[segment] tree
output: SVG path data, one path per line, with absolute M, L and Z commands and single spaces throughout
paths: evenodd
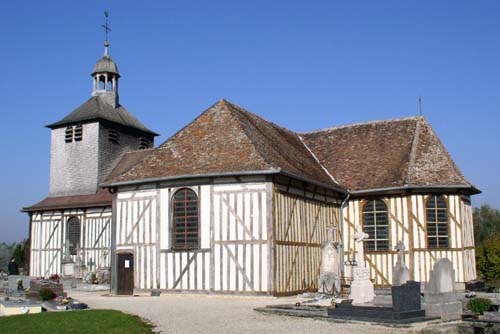
M 478 271 L 479 276 L 485 280 L 490 282 L 500 279 L 500 233 L 497 232 L 489 238 L 476 247 L 476 264 Z
M 474 208 L 473 216 L 474 224 L 474 237 L 476 246 L 480 245 L 489 238 L 495 233 L 500 233 L 500 211 L 491 207 L 491 206 L 487 204 L 483 204 L 480 208 Z

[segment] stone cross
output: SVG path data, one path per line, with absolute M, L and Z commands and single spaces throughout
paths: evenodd
M 399 263 L 403 265 L 405 264 L 404 256 L 405 246 L 402 240 L 400 240 L 396 245 L 395 249 L 398 251 L 397 258 L 397 263 Z
M 357 266 L 360 267 L 365 267 L 364 252 L 364 239 L 368 238 L 369 236 L 367 233 L 363 232 L 362 228 L 359 224 L 356 228 L 356 233 L 354 233 L 353 237 L 352 237 L 356 243 L 356 258 Z
M 68 239 L 66 243 L 65 242 L 65 247 L 63 261 L 67 263 L 72 262 L 72 260 L 70 250 L 70 244 Z
M 327 230 L 328 241 L 333 241 L 333 242 L 337 241 L 335 239 L 337 228 L 336 226 L 331 226 L 326 228 Z
M 108 253 L 107 250 L 103 250 L 105 251 L 102 251 L 100 258 L 99 267 L 102 268 L 106 267 L 107 257 Z

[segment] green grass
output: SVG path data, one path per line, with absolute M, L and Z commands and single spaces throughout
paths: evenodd
M 127 334 L 138 333 L 154 333 L 152 325 L 145 322 L 139 317 L 112 310 L 83 310 L 79 311 L 55 312 L 45 312 L 37 314 L 8 316 L 0 317 L 0 333 L 38 333 L 42 334 L 71 333 L 90 333 L 94 334 L 107 333 Z

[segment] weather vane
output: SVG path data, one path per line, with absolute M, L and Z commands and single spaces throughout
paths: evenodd
M 110 45 L 109 44 L 108 36 L 111 29 L 109 26 L 108 18 L 109 16 L 109 12 L 107 11 L 104 12 L 105 18 L 105 24 L 102 25 L 105 31 L 105 38 L 106 36 L 105 43 L 106 45 Z

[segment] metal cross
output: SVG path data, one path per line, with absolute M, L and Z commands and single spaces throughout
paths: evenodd
M 104 12 L 105 18 L 105 24 L 102 25 L 102 26 L 104 29 L 105 30 L 106 42 L 108 42 L 108 35 L 110 31 L 112 31 L 109 25 L 108 19 L 109 13 L 110 12 L 106 11 Z
M 91 257 L 87 263 L 88 267 L 89 265 L 89 270 L 92 271 L 92 269 L 95 264 L 95 263 L 92 259 Z

